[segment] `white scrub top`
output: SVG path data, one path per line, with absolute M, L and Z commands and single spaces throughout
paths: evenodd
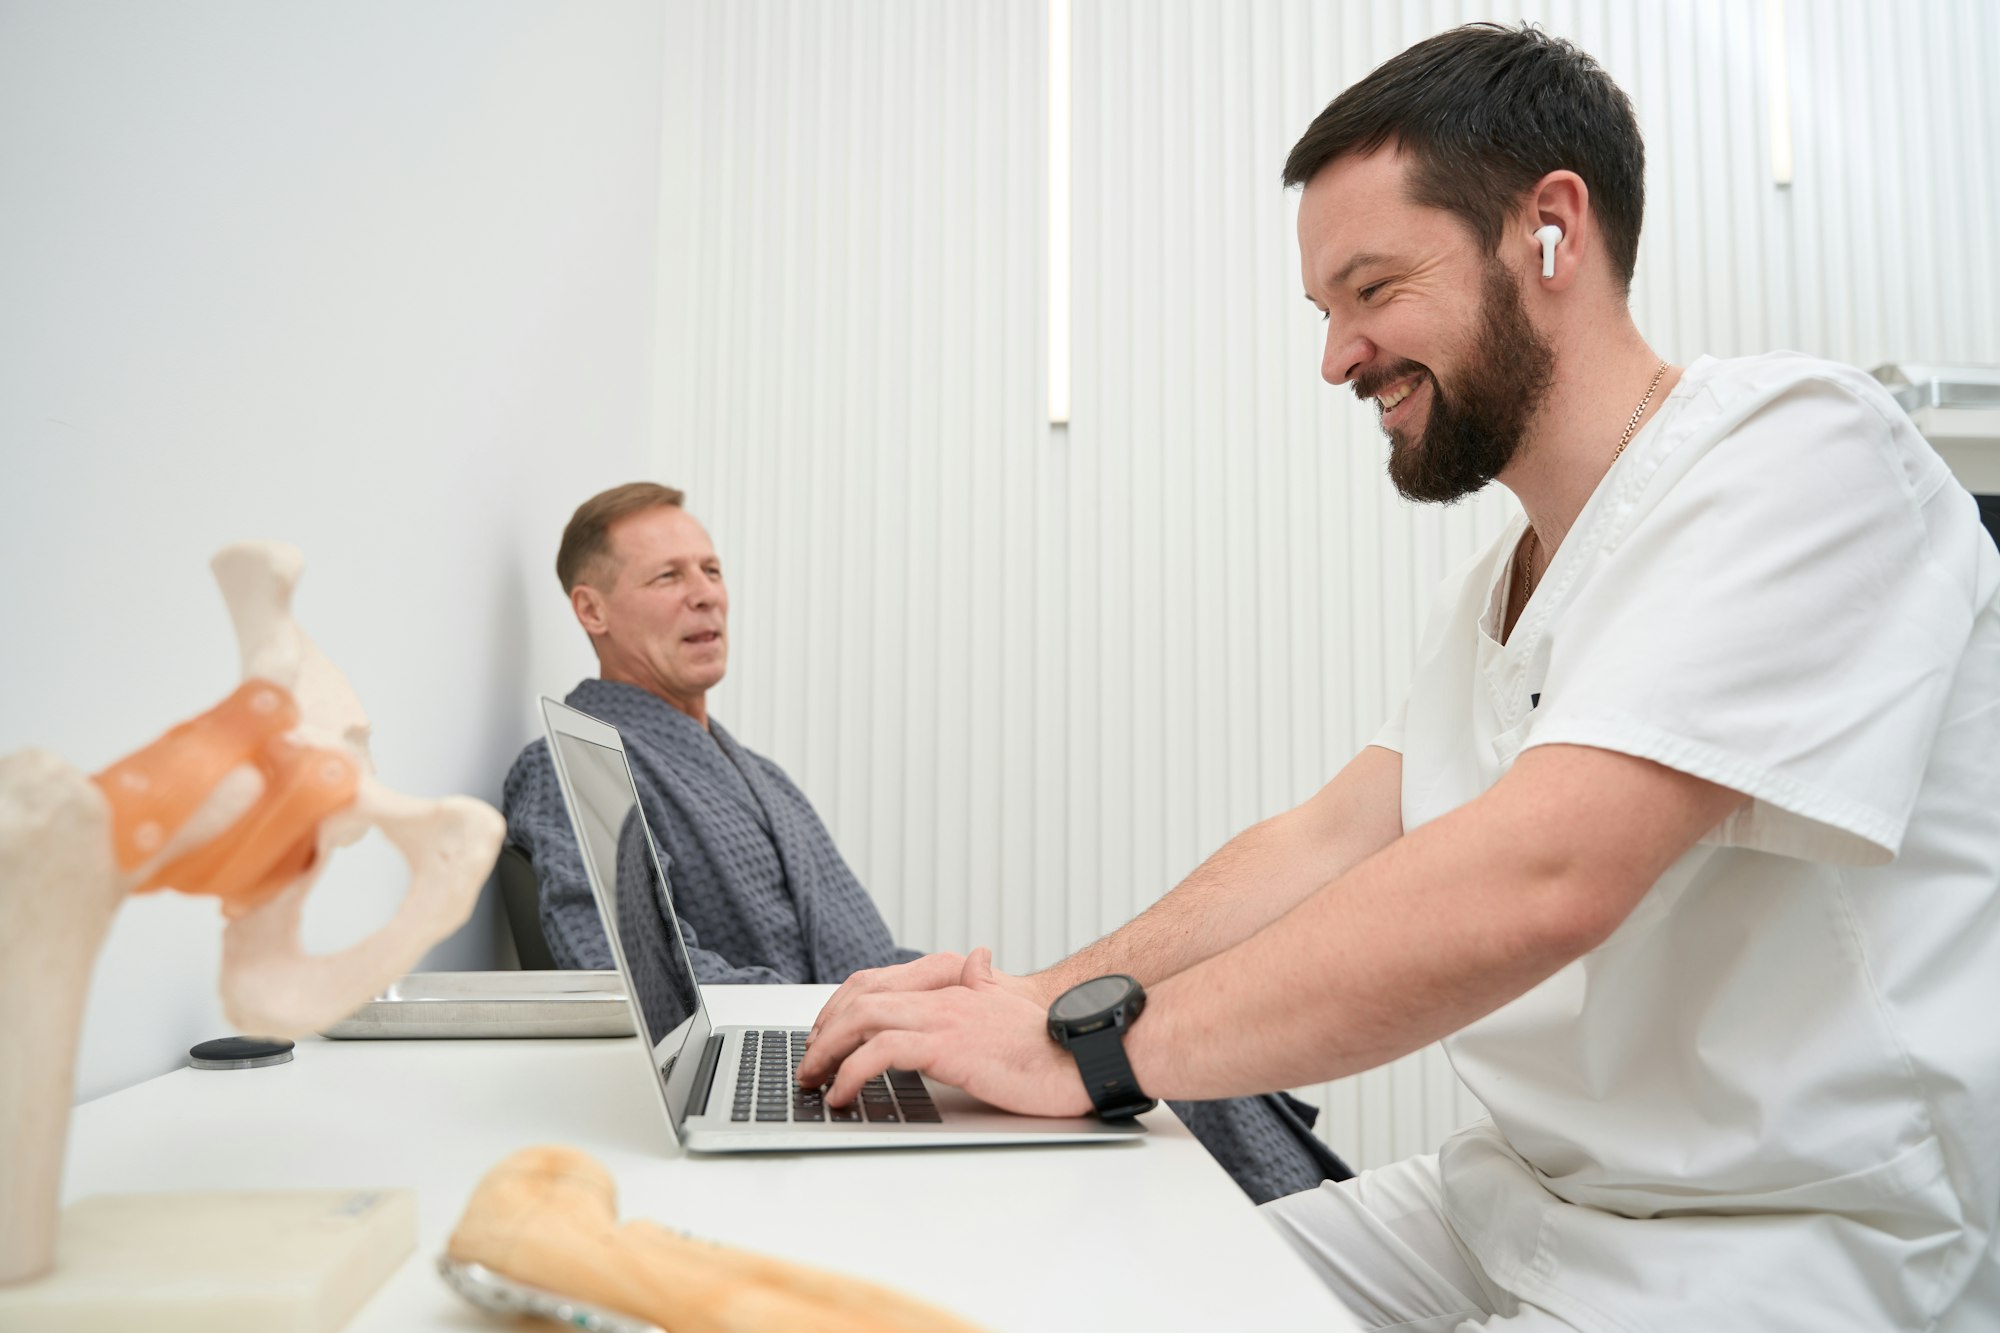
M 1444 1043 L 1455 1068 L 1492 1116 L 1444 1145 L 1439 1160 L 1448 1221 L 1496 1281 L 1584 1327 L 1639 1330 L 1800 1329 L 2000 1328 L 2000 1264 L 1992 1250 L 2000 1189 L 2000 560 L 1971 499 L 1884 391 L 1852 368 L 1785 353 L 1695 364 L 1593 493 L 1505 646 L 1497 641 L 1520 522 L 1445 588 L 1420 652 L 1408 704 L 1377 743 L 1403 752 L 1403 825 L 1410 830 L 1480 795 L 1531 745 L 1582 744 L 1640 756 L 1746 793 L 1754 800 L 1677 861 L 1606 943 Z

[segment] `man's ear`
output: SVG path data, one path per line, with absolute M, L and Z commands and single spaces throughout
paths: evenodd
M 607 632 L 608 626 L 604 613 L 604 598 L 602 593 L 587 582 L 581 582 L 571 589 L 570 598 L 573 611 L 579 623 L 589 635 L 595 638 Z
M 1563 169 L 1545 175 L 1531 191 L 1520 236 L 1508 238 L 1510 244 L 1518 244 L 1529 256 L 1529 268 L 1542 288 L 1553 291 L 1564 290 L 1575 281 L 1595 244 L 1595 234 L 1591 224 L 1588 187 L 1577 173 Z M 1537 236 L 1539 229 L 1553 225 L 1561 234 L 1553 249 L 1553 275 L 1544 278 L 1542 241 Z

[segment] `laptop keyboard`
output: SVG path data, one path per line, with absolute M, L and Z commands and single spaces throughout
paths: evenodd
M 744 1032 L 731 1115 L 732 1121 L 811 1123 L 941 1123 L 941 1118 L 919 1073 L 893 1069 L 866 1082 L 855 1104 L 838 1109 L 825 1104 L 823 1090 L 801 1088 L 794 1074 L 805 1050 L 806 1030 L 752 1030 Z

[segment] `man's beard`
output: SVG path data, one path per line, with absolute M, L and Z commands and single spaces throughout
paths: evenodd
M 1354 381 L 1354 391 L 1366 400 L 1382 387 L 1416 372 L 1425 376 L 1431 389 L 1425 428 L 1414 444 L 1393 434 L 1388 473 L 1399 494 L 1413 501 L 1450 504 L 1482 489 L 1511 461 L 1533 416 L 1553 382 L 1554 350 L 1531 324 L 1512 274 L 1496 259 L 1488 263 L 1484 280 L 1480 330 L 1461 367 L 1448 387 L 1423 365 L 1407 360 Z

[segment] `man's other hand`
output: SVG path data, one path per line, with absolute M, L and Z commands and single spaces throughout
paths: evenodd
M 808 1037 L 809 1042 L 817 1040 L 823 1027 L 842 1018 L 853 1003 L 865 996 L 888 992 L 933 990 L 962 984 L 968 958 L 955 953 L 939 952 L 903 964 L 856 972 L 849 976 L 823 1006 Z M 989 963 L 984 970 L 998 984 L 1046 1007 L 1055 997 L 1042 998 L 1042 989 L 1033 978 L 1016 976 L 991 968 Z M 990 958 L 991 950 L 981 950 Z
M 1073 1058 L 1048 1036 L 1046 1004 L 1022 991 L 1022 978 L 1007 977 L 991 968 L 990 951 L 982 947 L 963 959 L 955 977 L 940 981 L 952 955 L 932 955 L 901 966 L 858 975 L 843 986 L 823 1010 L 798 1071 L 799 1083 L 810 1088 L 831 1083 L 827 1103 L 839 1107 L 853 1102 L 865 1081 L 892 1068 L 918 1070 L 1005 1110 L 1028 1115 L 1067 1116 L 1087 1114 L 1092 1108 Z M 876 983 L 849 991 L 863 977 L 876 978 Z M 909 984 L 879 984 L 890 977 Z

